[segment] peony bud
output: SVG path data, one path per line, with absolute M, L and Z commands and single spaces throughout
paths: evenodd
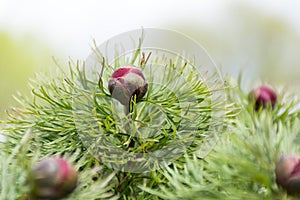
M 126 65 L 117 69 L 112 75 L 112 76 L 109 81 L 108 87 L 111 94 L 113 98 L 117 99 L 120 103 L 126 106 L 128 106 L 130 102 L 132 97 L 136 95 L 137 102 L 138 101 L 144 96 L 147 91 L 148 87 L 148 85 L 142 73 L 138 68 L 133 65 Z
M 77 184 L 77 173 L 71 164 L 66 161 L 65 159 L 61 158 L 54 157 L 50 157 L 45 159 L 41 161 L 35 166 L 33 168 L 31 172 L 30 180 L 32 191 L 33 196 L 39 199 L 59 199 L 65 197 L 72 192 L 75 188 Z
M 265 86 L 261 86 L 253 90 L 249 93 L 249 99 L 255 101 L 255 110 L 257 110 L 262 107 L 264 108 L 268 105 L 271 105 L 273 109 L 276 103 L 277 97 L 277 96 L 274 90 L 269 87 Z
M 277 162 L 275 170 L 277 184 L 286 190 L 288 194 L 294 194 L 292 195 L 298 194 L 299 196 L 300 192 L 300 156 L 292 155 L 286 155 L 288 156 L 284 156 Z

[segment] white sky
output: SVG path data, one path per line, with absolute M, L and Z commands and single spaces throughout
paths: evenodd
M 90 46 L 94 38 L 98 44 L 115 35 L 127 31 L 143 27 L 148 28 L 148 27 L 167 28 L 168 22 L 173 24 L 177 21 L 191 20 L 189 21 L 207 26 L 216 26 L 219 21 L 226 16 L 227 8 L 234 4 L 243 2 L 250 5 L 254 5 L 265 12 L 282 18 L 297 28 L 299 28 L 300 16 L 300 1 L 295 1 L 285 0 L 280 1 L 268 0 L 246 0 L 242 1 L 234 0 L 150 0 L 80 0 L 28 0 L 24 1 L 20 0 L 0 0 L 0 28 L 15 34 L 22 34 L 28 32 L 33 33 L 43 40 L 44 40 L 54 48 L 58 48 L 68 56 L 78 59 L 85 59 L 90 52 Z

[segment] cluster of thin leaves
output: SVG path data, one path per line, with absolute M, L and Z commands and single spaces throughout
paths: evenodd
M 99 66 L 94 69 L 87 69 L 85 63 L 69 63 L 69 73 L 59 68 L 59 73 L 50 78 L 44 75 L 39 75 L 32 83 L 33 100 L 21 96 L 17 98 L 20 104 L 20 108 L 14 108 L 3 123 L 5 136 L 5 141 L 1 147 L 3 151 L 0 159 L 2 185 L 0 189 L 1 199 L 24 198 L 29 190 L 26 183 L 26 175 L 32 163 L 43 157 L 57 154 L 65 156 L 74 162 L 80 173 L 80 183 L 75 192 L 71 194 L 70 199 L 100 199 L 104 198 L 141 199 L 153 199 L 154 195 L 145 191 L 140 187 L 156 188 L 167 181 L 166 176 L 157 168 L 166 162 L 176 168 L 186 162 L 183 155 L 185 151 L 190 156 L 199 150 L 212 130 L 217 130 L 221 120 L 213 117 L 213 113 L 224 109 L 225 103 L 223 97 L 216 101 L 211 101 L 211 94 L 220 90 L 224 90 L 224 86 L 217 84 L 211 88 L 206 83 L 207 79 L 217 77 L 206 77 L 198 72 L 193 64 L 182 60 L 178 57 L 173 60 L 160 55 L 152 55 L 151 51 L 146 58 L 140 47 L 130 57 L 120 56 L 114 62 L 114 66 L 110 66 L 100 52 L 95 48 L 95 54 L 99 59 Z M 132 101 L 132 111 L 126 116 L 125 108 L 110 95 L 107 88 L 109 78 L 115 69 L 125 64 L 134 64 L 142 69 L 150 87 L 145 97 L 139 102 Z M 22 142 L 24 137 L 29 137 L 26 142 Z
M 0 165 L 0 178 L 1 182 L 0 191 L 0 199 L 19 199 L 23 200 L 32 199 L 29 178 L 30 172 L 33 166 L 37 163 L 41 156 L 41 151 L 42 147 L 36 148 L 33 153 L 31 149 L 31 144 L 37 136 L 31 129 L 27 129 L 19 143 L 12 149 L 11 153 L 6 152 L 5 150 L 10 147 L 7 142 L 0 143 L 1 150 Z M 74 167 L 78 172 L 78 181 L 77 186 L 74 192 L 64 199 L 75 199 L 79 200 L 84 199 L 118 199 L 118 196 L 114 193 L 111 181 L 114 177 L 115 173 L 107 174 L 103 174 L 103 168 L 97 163 L 91 163 L 88 153 L 81 153 L 79 150 L 72 153 L 67 153 L 63 155 L 59 153 L 55 154 L 45 155 L 45 157 L 50 156 L 62 156 L 75 166 Z
M 231 124 L 227 132 L 220 137 L 218 143 L 213 150 L 206 158 L 200 159 L 196 153 L 193 159 L 187 158 L 182 170 L 172 167 L 168 167 L 163 171 L 168 181 L 166 185 L 160 185 L 158 191 L 145 187 L 143 189 L 164 199 L 260 199 L 296 199 L 298 197 L 288 196 L 284 190 L 277 186 L 275 179 L 275 165 L 281 156 L 292 153 L 299 155 L 300 151 L 300 120 L 299 101 L 296 96 L 287 92 L 278 92 L 278 101 L 276 106 L 273 110 L 270 108 L 255 111 L 253 102 L 249 101 L 248 96 L 248 92 L 242 91 L 239 86 L 231 91 L 229 99 L 240 106 L 240 113 L 234 118 L 230 118 Z

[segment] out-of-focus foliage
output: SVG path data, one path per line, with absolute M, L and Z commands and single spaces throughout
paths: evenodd
M 35 71 L 40 70 L 48 66 L 52 59 L 48 49 L 40 44 L 30 36 L 24 36 L 20 38 L 11 36 L 7 33 L 0 31 L 0 117 L 2 117 L 5 110 L 9 108 L 15 104 L 13 97 L 13 95 L 20 91 L 24 94 L 28 94 L 30 91 L 28 85 L 28 79 L 34 75 Z

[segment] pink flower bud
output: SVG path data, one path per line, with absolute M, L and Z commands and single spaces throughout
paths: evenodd
M 257 110 L 262 107 L 264 108 L 268 106 L 266 105 L 271 105 L 273 109 L 275 105 L 277 100 L 277 96 L 274 90 L 269 87 L 265 86 L 261 86 L 253 90 L 249 93 L 249 98 L 250 100 L 254 100 L 255 104 L 255 110 Z
M 45 159 L 44 159 L 34 166 L 31 172 L 30 181 L 32 188 L 32 195 L 39 199 L 59 199 L 64 197 L 71 193 L 75 188 L 77 184 L 77 180 L 78 178 L 77 173 L 73 166 L 64 159 L 55 157 L 50 157 Z
M 131 96 L 132 98 L 135 94 L 136 96 L 137 101 L 138 101 L 144 96 L 147 91 L 148 87 L 148 85 L 143 74 L 142 73 L 138 68 L 133 65 L 126 65 L 117 69 L 112 75 L 112 76 L 109 81 L 108 87 L 111 94 L 113 98 L 117 99 L 120 103 L 126 106 L 128 106 L 131 100 Z
M 277 184 L 286 190 L 288 194 L 300 194 L 300 156 L 292 155 L 286 155 L 288 156 L 284 156 L 277 162 L 275 170 Z

